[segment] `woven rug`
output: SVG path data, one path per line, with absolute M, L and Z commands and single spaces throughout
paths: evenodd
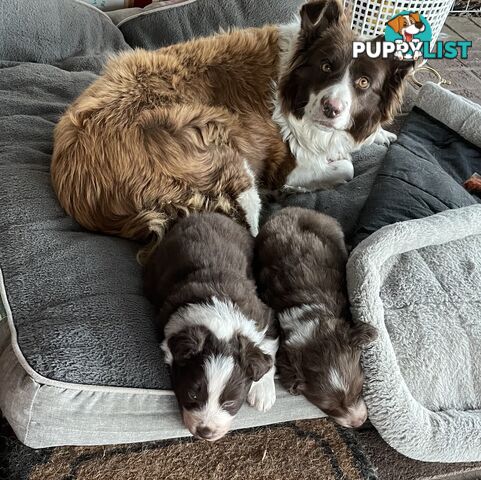
M 0 432 L 0 440 L 3 444 L 3 464 L 0 468 L 0 478 L 11 480 L 163 480 L 228 480 L 295 480 L 301 479 L 346 480 L 375 480 L 377 476 L 356 437 L 351 431 L 340 428 L 329 420 L 317 420 L 288 423 L 270 427 L 234 432 L 215 443 L 211 443 L 189 439 L 103 447 L 67 447 L 33 450 L 22 445 L 16 440 L 8 426 L 4 423 Z
M 214 444 L 187 439 L 101 447 L 64 447 L 34 450 L 20 444 L 5 421 L 0 421 L 0 480 L 213 480 L 312 480 L 460 480 L 481 479 L 481 464 L 472 463 L 458 464 L 438 464 L 413 461 L 392 450 L 369 426 L 360 431 L 346 430 L 325 419 L 287 423 L 273 426 L 234 432 Z

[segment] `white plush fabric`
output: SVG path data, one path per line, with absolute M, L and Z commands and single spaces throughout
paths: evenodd
M 448 462 L 481 461 L 481 204 L 444 212 L 427 218 L 394 224 L 381 229 L 362 242 L 351 255 L 347 268 L 350 299 L 355 319 L 373 324 L 379 330 L 379 338 L 364 354 L 363 363 L 366 375 L 365 396 L 371 421 L 384 439 L 393 447 L 405 455 L 419 460 Z

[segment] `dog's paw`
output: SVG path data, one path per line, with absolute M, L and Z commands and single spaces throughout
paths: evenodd
M 250 405 L 259 411 L 265 412 L 272 408 L 274 404 L 276 399 L 276 395 L 274 379 L 269 376 L 267 378 L 263 377 L 262 379 L 257 382 L 253 383 L 248 394 L 247 401 L 249 405 Z
M 284 185 L 280 190 L 281 193 L 285 195 L 290 195 L 300 193 L 307 193 L 311 190 L 305 187 L 298 186 Z
M 332 187 L 336 187 L 347 183 L 354 178 L 354 167 L 352 162 L 350 158 L 339 160 L 329 164 L 330 173 L 329 171 L 329 182 Z
M 402 52 L 398 51 L 396 53 L 395 51 L 394 57 L 398 59 L 399 60 L 404 60 L 404 56 Z
M 397 136 L 393 133 L 388 131 L 381 128 L 376 134 L 374 141 L 374 143 L 381 145 L 387 146 L 388 147 L 389 145 L 397 140 Z
M 329 155 L 328 160 L 328 164 L 329 164 L 341 161 L 352 161 L 352 159 L 351 155 L 346 153 L 347 152 L 339 151 L 341 152 L 336 152 Z

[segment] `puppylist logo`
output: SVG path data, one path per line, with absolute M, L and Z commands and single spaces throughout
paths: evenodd
M 431 52 L 432 31 L 431 26 L 424 16 L 417 12 L 402 11 L 387 22 L 383 41 L 364 42 L 360 41 L 353 42 L 353 58 L 357 58 L 361 55 L 366 54 L 371 58 L 387 58 L 392 54 L 400 60 L 437 59 L 452 59 L 456 58 L 467 59 L 468 51 L 472 45 L 472 41 L 436 41 L 435 49 Z

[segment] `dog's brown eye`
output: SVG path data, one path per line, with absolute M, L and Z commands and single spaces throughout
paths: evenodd
M 321 70 L 326 73 L 330 73 L 332 70 L 331 64 L 329 62 L 325 62 L 321 64 Z
M 356 82 L 356 86 L 361 89 L 365 89 L 369 88 L 370 84 L 370 82 L 368 78 L 366 77 L 360 77 Z
M 198 398 L 197 393 L 191 391 L 190 393 L 189 391 L 189 399 L 193 401 L 196 401 Z

